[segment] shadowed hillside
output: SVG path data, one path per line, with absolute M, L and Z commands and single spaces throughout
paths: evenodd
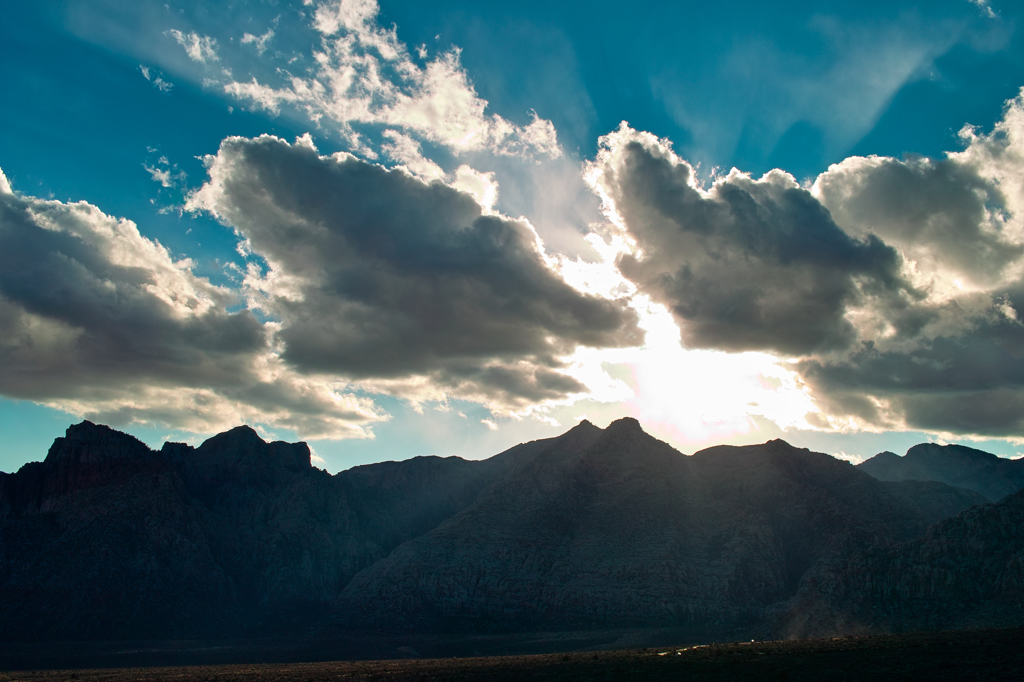
M 643 432 L 635 419 L 621 419 L 603 431 L 586 422 L 550 442 L 517 472 L 489 488 L 467 509 L 358 574 L 338 598 L 338 616 L 344 625 L 415 630 L 569 628 L 624 626 L 680 626 L 709 637 L 742 634 L 762 621 L 768 608 L 794 597 L 806 573 L 816 566 L 838 561 L 855 550 L 907 540 L 922 533 L 939 509 L 952 515 L 980 501 L 978 495 L 941 486 L 896 489 L 858 471 L 850 464 L 777 441 L 756 446 L 711 448 L 689 458 Z
M 977 506 L 932 526 L 924 536 L 895 547 L 875 547 L 852 555 L 828 572 L 822 572 L 807 582 L 781 628 L 787 635 L 838 634 L 889 631 L 902 632 L 1021 624 L 1024 611 L 1024 490 L 991 505 Z

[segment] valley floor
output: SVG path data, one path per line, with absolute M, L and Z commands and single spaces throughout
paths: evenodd
M 1015 628 L 839 638 L 612 650 L 509 656 L 303 663 L 247 664 L 130 668 L 0 672 L 0 682 L 125 682 L 135 680 L 170 682 L 261 680 L 268 682 L 317 682 L 321 680 L 384 680 L 396 682 L 453 680 L 463 682 L 477 681 L 634 680 L 759 680 L 1024 680 L 1024 628 Z

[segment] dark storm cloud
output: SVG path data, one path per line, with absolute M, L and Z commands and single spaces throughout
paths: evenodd
M 484 367 L 451 363 L 438 375 L 438 380 L 444 385 L 453 387 L 455 391 L 471 393 L 485 387 L 488 395 L 497 402 L 509 405 L 539 403 L 548 400 L 556 400 L 568 394 L 587 392 L 587 388 L 575 379 L 553 369 L 544 368 L 531 363 L 523 363 L 518 366 L 496 366 Z
M 442 385 L 507 401 L 560 397 L 584 388 L 559 371 L 559 359 L 579 346 L 621 347 L 641 341 L 635 314 L 623 303 L 583 294 L 570 287 L 545 261 L 533 229 L 524 222 L 485 213 L 472 197 L 437 181 L 428 184 L 400 170 L 391 170 L 348 156 L 320 157 L 312 146 L 265 136 L 256 139 L 228 138 L 210 163 L 210 181 L 191 200 L 192 207 L 209 210 L 244 235 L 253 251 L 267 260 L 271 272 L 255 286 L 265 294 L 264 306 L 282 322 L 277 338 L 284 343 L 283 358 L 301 371 L 334 373 L 364 379 L 428 376 Z
M 899 306 L 911 292 L 900 273 L 902 262 L 896 251 L 871 234 L 861 240 L 850 237 L 833 222 L 827 210 L 789 176 L 776 170 L 758 181 L 736 172 L 718 180 L 707 193 L 695 187 L 692 167 L 651 136 L 623 128 L 604 139 L 604 149 L 590 169 L 591 177 L 640 249 L 638 254 L 623 255 L 617 264 L 624 275 L 655 300 L 668 306 L 680 325 L 685 346 L 727 350 L 766 350 L 792 356 L 848 348 L 858 334 L 846 315 L 848 309 L 874 299 Z
M 91 383 L 112 384 L 142 377 L 173 384 L 207 383 L 239 373 L 239 363 L 267 347 L 262 325 L 247 312 L 228 314 L 220 307 L 228 295 L 167 269 L 168 262 L 128 224 L 115 221 L 87 205 L 65 205 L 2 194 L 0 198 L 0 316 L 3 320 L 4 338 L 0 359 L 0 388 L 9 395 L 30 398 L 53 396 L 75 385 Z M 112 261 L 111 250 L 130 249 L 129 257 Z
M 247 310 L 229 314 L 225 308 L 237 302 L 237 296 L 191 274 L 189 261 L 174 262 L 162 246 L 141 236 L 133 223 L 109 217 L 87 203 L 67 204 L 14 194 L 0 173 L 0 323 L 0 394 L 44 403 L 112 424 L 147 422 L 206 432 L 253 420 L 296 429 L 301 434 L 322 436 L 363 435 L 361 425 L 379 418 L 365 401 L 340 395 L 329 388 L 275 369 L 265 327 Z
M 1008 298 L 994 300 L 990 308 L 970 317 L 970 325 L 945 335 L 922 339 L 912 345 L 880 350 L 873 342 L 866 342 L 859 351 L 841 360 L 808 360 L 797 365 L 806 382 L 828 403 L 832 414 L 853 414 L 870 423 L 885 425 L 897 416 L 910 428 L 998 436 L 1023 435 L 1024 414 L 1019 408 L 1024 402 L 1024 326 L 1017 320 Z

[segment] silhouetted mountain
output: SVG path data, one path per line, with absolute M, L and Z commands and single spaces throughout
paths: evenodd
M 358 574 L 342 593 L 338 605 L 341 622 L 353 626 L 424 630 L 682 626 L 703 634 L 743 632 L 761 621 L 767 607 L 794 597 L 804 575 L 816 565 L 837 561 L 857 549 L 909 539 L 921 533 L 940 507 L 954 514 L 978 501 L 977 495 L 929 486 L 895 490 L 854 469 L 850 464 L 776 440 L 759 446 L 710 448 L 689 458 L 643 432 L 635 419 L 621 419 L 603 431 L 586 423 L 549 442 L 509 477 L 484 490 L 470 507 Z
M 433 457 L 361 467 L 335 476 L 311 467 L 306 444 L 266 443 L 245 426 L 211 438 L 198 448 L 169 442 L 157 453 L 130 436 L 84 421 L 56 440 L 44 462 L 28 464 L 16 474 L 0 474 L 0 639 L 19 639 L 217 636 L 310 625 L 358 571 L 387 555 L 395 547 L 467 505 L 485 482 L 483 463 Z
M 931 442 L 912 446 L 903 458 L 891 452 L 883 452 L 861 463 L 856 467 L 882 481 L 938 481 L 952 486 L 973 490 L 985 496 L 989 501 L 994 502 L 1024 487 L 1024 459 L 1010 460 L 979 450 L 959 445 L 938 445 Z
M 922 536 L 928 524 L 977 504 L 979 495 L 937 483 L 883 483 L 842 461 L 775 441 L 756 446 L 711 448 L 688 457 L 643 432 L 635 419 L 621 419 L 603 430 L 585 421 L 559 437 L 526 443 L 483 461 L 430 457 L 360 466 L 333 476 L 311 466 L 306 444 L 266 443 L 249 427 L 238 427 L 194 447 L 168 442 L 157 452 L 124 433 L 83 421 L 55 441 L 44 461 L 25 465 L 16 474 L 0 474 L 0 640 L 188 638 L 305 631 L 313 625 L 335 622 L 356 629 L 459 631 L 676 625 L 700 636 L 746 632 L 771 622 L 791 627 L 794 600 L 831 605 L 807 591 L 830 575 L 845 581 L 851 556 L 880 556 Z
M 1019 491 L 994 504 L 973 507 L 931 527 L 923 537 L 894 547 L 875 547 L 857 554 L 808 582 L 785 616 L 780 629 L 790 635 L 855 633 L 859 632 L 932 630 L 981 626 L 1018 625 L 1024 622 L 1024 491 Z

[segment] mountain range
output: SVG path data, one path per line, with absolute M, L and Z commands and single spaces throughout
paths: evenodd
M 0 641 L 96 640 L 218 637 L 307 632 L 312 628 L 338 628 L 346 632 L 508 632 L 673 627 L 695 639 L 798 636 L 1021 623 L 1024 493 L 1014 491 L 996 504 L 990 502 L 1010 476 L 968 447 L 918 445 L 903 459 L 884 453 L 858 466 L 776 440 L 744 447 L 718 446 L 687 456 L 645 433 L 635 419 L 623 418 L 602 429 L 585 421 L 558 437 L 525 443 L 483 461 L 429 457 L 361 466 L 332 475 L 312 466 L 304 443 L 264 442 L 250 427 L 237 427 L 197 447 L 167 442 L 159 451 L 108 427 L 82 421 L 54 442 L 45 459 L 0 476 Z
M 960 445 L 939 445 L 932 442 L 912 446 L 903 458 L 891 452 L 882 452 L 856 466 L 881 481 L 935 481 L 958 487 L 971 489 L 985 496 L 989 501 L 994 502 L 1024 487 L 1024 459 L 1013 460 L 999 457 L 983 451 Z

